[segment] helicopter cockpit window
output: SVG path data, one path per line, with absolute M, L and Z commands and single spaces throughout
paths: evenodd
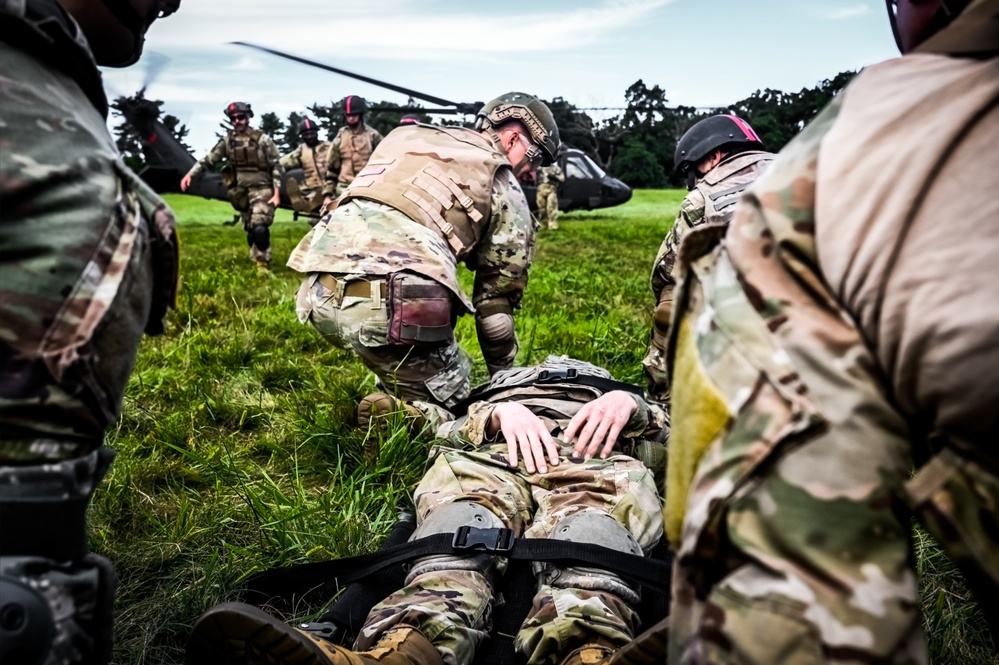
M 586 161 L 588 168 L 594 173 L 596 177 L 601 178 L 605 177 L 606 173 L 590 158 L 585 155 L 582 158 Z
M 566 177 L 570 178 L 587 179 L 594 177 L 587 169 L 586 159 L 580 155 L 571 155 L 567 158 L 566 165 Z

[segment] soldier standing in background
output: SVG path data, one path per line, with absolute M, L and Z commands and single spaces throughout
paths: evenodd
M 730 226 L 707 225 L 689 232 L 677 261 L 677 311 L 669 336 L 673 394 L 665 523 L 677 551 L 669 641 L 669 665 L 696 663 L 927 663 L 911 534 L 914 514 L 966 576 L 993 630 L 999 634 L 999 305 L 999 223 L 999 0 L 887 0 L 888 11 L 903 57 L 867 67 L 787 146 L 741 200 Z
M 270 243 L 269 227 L 273 223 L 275 208 L 280 202 L 280 190 L 283 173 L 276 145 L 272 139 L 261 131 L 250 127 L 249 120 L 254 115 L 249 103 L 233 102 L 226 107 L 225 112 L 233 126 L 203 159 L 196 163 L 180 182 L 181 190 L 185 192 L 194 177 L 225 160 L 226 166 L 223 172 L 232 205 L 239 212 L 246 232 L 251 258 L 261 272 L 268 272 L 272 253 Z
M 180 0 L 109 2 L 98 0 L 31 0 L 0 3 L 0 228 L 0 599 L 0 661 L 11 663 L 103 664 L 111 660 L 115 572 L 109 560 L 89 552 L 85 515 L 92 493 L 110 466 L 115 454 L 103 445 L 106 428 L 118 419 L 124 392 L 143 332 L 160 334 L 167 308 L 174 303 L 178 264 L 173 215 L 160 198 L 123 163 L 106 126 L 108 106 L 97 65 L 121 67 L 135 63 L 141 52 L 145 31 L 156 18 L 176 12 Z
M 377 375 L 382 388 L 404 397 L 450 406 L 468 394 L 472 362 L 454 339 L 453 327 L 459 315 L 474 312 L 480 346 L 490 373 L 512 366 L 518 347 L 512 312 L 519 306 L 533 257 L 534 225 L 517 176 L 531 173 L 539 164 L 555 161 L 560 144 L 558 130 L 549 109 L 537 98 L 521 93 L 508 93 L 487 104 L 477 115 L 477 130 L 416 125 L 399 127 L 390 133 L 339 199 L 336 207 L 302 240 L 287 265 L 307 275 L 298 293 L 298 319 L 311 322 L 331 343 L 354 350 L 362 362 Z M 457 264 L 460 260 L 476 273 L 471 301 L 458 284 Z M 366 424 L 371 401 L 362 401 L 358 423 Z
M 538 169 L 538 183 L 536 195 L 536 200 L 539 223 L 542 227 L 547 223 L 548 229 L 557 229 L 559 212 L 558 197 L 558 186 L 565 181 L 565 176 L 559 164 L 555 162 L 549 166 Z
M 668 408 L 670 397 L 665 349 L 676 281 L 674 269 L 682 239 L 691 229 L 704 224 L 728 225 L 741 194 L 762 174 L 773 158 L 773 154 L 764 151 L 762 141 L 747 122 L 734 115 L 717 115 L 699 121 L 682 136 L 676 147 L 674 161 L 677 169 L 685 175 L 689 192 L 682 202 L 673 225 L 661 245 L 652 270 L 651 285 L 656 304 L 649 346 L 643 364 L 649 398 Z
M 633 556 L 647 555 L 662 537 L 661 501 L 654 472 L 636 454 L 656 444 L 663 431 L 664 413 L 638 396 L 634 387 L 616 383 L 606 370 L 585 362 L 552 356 L 538 366 L 498 371 L 484 389 L 483 400 L 473 402 L 460 419 L 433 408 L 438 441 L 425 474 L 414 495 L 418 525 L 410 540 L 466 528 L 509 529 L 516 538 L 542 538 L 598 545 Z M 495 590 L 508 565 L 505 558 L 474 552 L 427 556 L 411 561 L 404 586 L 374 606 L 360 630 L 354 652 L 337 646 L 317 633 L 283 624 L 255 607 L 229 602 L 209 610 L 195 625 L 187 650 L 188 664 L 203 665 L 243 664 L 242 654 L 253 651 L 261 662 L 313 663 L 317 665 L 435 665 L 471 663 L 489 635 Z M 638 628 L 639 587 L 614 573 L 597 567 L 534 562 L 537 586 L 531 609 L 516 636 L 514 647 L 528 665 L 606 665 L 616 649 L 631 641 Z
M 354 95 L 349 95 L 341 102 L 346 124 L 340 129 L 331 143 L 327 160 L 329 168 L 326 178 L 326 185 L 324 189 L 325 205 L 329 205 L 335 197 L 340 196 L 367 163 L 373 152 L 383 138 L 379 132 L 364 123 L 364 115 L 368 110 L 367 103 L 364 98 Z
M 301 168 L 304 174 L 304 181 L 300 188 L 293 185 L 289 177 L 288 194 L 296 210 L 309 214 L 312 226 L 318 221 L 318 216 L 312 214 L 319 210 L 323 202 L 322 191 L 326 181 L 330 141 L 320 142 L 318 133 L 319 128 L 312 119 L 306 117 L 301 121 L 299 132 L 302 142 L 291 152 L 281 158 L 280 163 L 285 170 Z

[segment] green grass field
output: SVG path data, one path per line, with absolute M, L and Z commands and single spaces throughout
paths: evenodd
M 187 633 L 199 614 L 215 603 L 239 598 L 241 581 L 255 571 L 375 550 L 423 470 L 426 438 L 411 440 L 401 426 L 384 441 L 377 460 L 363 460 L 361 435 L 353 428 L 357 400 L 374 389 L 373 377 L 349 353 L 332 347 L 294 317 L 294 296 L 301 277 L 282 264 L 309 226 L 281 210 L 272 229 L 274 275 L 261 277 L 250 262 L 242 228 L 221 226 L 233 213 L 227 204 L 174 195 L 167 198 L 179 220 L 182 257 L 182 283 L 177 310 L 170 314 L 166 335 L 144 340 L 126 396 L 123 415 L 107 442 L 120 453 L 91 510 L 92 547 L 113 560 L 119 574 L 115 663 L 181 663 Z M 638 383 L 650 321 L 649 269 L 683 195 L 683 191 L 637 191 L 632 201 L 616 209 L 564 215 L 559 231 L 540 230 L 537 253 L 517 327 L 521 345 L 519 364 L 535 363 L 551 353 L 564 353 L 605 366 L 621 379 Z M 927 627 L 936 663 L 999 663 L 965 587 L 929 538 L 917 530 Z M 471 319 L 460 320 L 456 335 L 476 361 L 476 379 L 486 376 Z M 307 618 L 322 608 L 304 604 L 295 609 L 296 618 Z M 463 273 L 462 285 L 471 290 L 471 273 Z

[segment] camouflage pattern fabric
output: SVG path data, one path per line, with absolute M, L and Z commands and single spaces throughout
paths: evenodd
M 253 169 L 236 169 L 236 185 L 243 188 L 263 187 L 269 186 L 274 190 L 280 189 L 283 176 L 283 169 L 278 151 L 273 139 L 265 134 L 259 134 L 255 161 L 259 166 Z M 205 157 L 198 161 L 190 171 L 192 178 L 207 170 L 212 170 L 221 162 L 233 163 L 233 158 L 229 151 L 233 138 L 239 136 L 231 129 L 226 136 L 221 138 Z M 250 129 L 249 133 L 259 131 Z
M 346 296 L 332 292 L 318 281 L 319 274 L 313 274 L 302 283 L 297 296 L 297 312 L 301 322 L 309 321 L 323 337 L 338 347 L 353 350 L 364 365 L 377 376 L 379 385 L 407 400 L 422 400 L 449 406 L 464 398 L 470 391 L 471 359 L 454 341 L 445 346 L 429 348 L 388 344 L 388 320 L 387 303 L 381 298 Z M 347 283 L 359 279 L 369 281 L 363 275 L 341 276 L 337 279 Z M 385 279 L 370 281 L 377 292 Z
M 306 235 L 289 258 L 288 267 L 309 274 L 299 292 L 299 321 L 310 321 L 330 341 L 359 339 L 360 347 L 351 345 L 388 390 L 397 385 L 406 399 L 425 399 L 451 405 L 469 392 L 470 360 L 457 346 L 449 347 L 445 358 L 428 359 L 418 367 L 413 362 L 426 352 L 415 349 L 384 346 L 384 323 L 377 335 L 360 334 L 357 327 L 374 330 L 378 324 L 367 325 L 357 318 L 342 336 L 334 332 L 345 320 L 336 310 L 342 307 L 327 298 L 320 307 L 316 301 L 314 273 L 328 273 L 338 276 L 367 276 L 384 278 L 396 271 L 408 270 L 436 280 L 455 294 L 455 311 L 471 313 L 488 301 L 505 300 L 513 307 L 520 305 L 534 251 L 534 228 L 522 192 L 511 172 L 505 169 L 497 174 L 491 193 L 491 219 L 477 245 L 470 249 L 466 262 L 477 269 L 471 300 L 458 285 L 456 254 L 439 231 L 428 229 L 392 207 L 364 199 L 355 199 L 339 206 Z M 518 348 L 515 342 L 503 357 L 490 355 L 489 339 L 480 339 L 484 354 L 496 365 L 511 366 Z M 395 369 L 405 357 L 406 372 L 416 372 L 406 379 Z M 372 322 L 385 320 L 385 312 L 376 313 L 367 307 Z
M 173 216 L 160 199 L 121 162 L 103 119 L 74 82 L 20 51 L 0 44 L 0 195 L 3 201 L 0 239 L 0 462 L 25 462 L 77 458 L 101 446 L 105 429 L 118 418 L 123 394 L 143 331 L 161 332 L 163 313 L 172 302 L 176 285 L 177 249 Z
M 373 151 L 381 141 L 383 137 L 378 131 L 362 123 L 358 129 L 353 129 L 348 126 L 342 126 L 331 142 L 326 160 L 328 170 L 323 194 L 327 196 L 340 196 L 366 164 Z
M 281 157 L 280 161 L 281 165 L 286 171 L 295 168 L 302 168 L 304 172 L 304 180 L 301 186 L 301 191 L 307 200 L 321 197 L 328 170 L 327 160 L 331 144 L 328 140 L 311 147 L 302 142 L 293 151 Z
M 571 460 L 572 446 L 561 445 L 561 463 L 544 474 L 528 474 L 522 464 L 517 470 L 508 467 L 506 443 L 489 441 L 484 434 L 495 404 L 480 401 L 471 405 L 467 416 L 441 424 L 437 436 L 447 439 L 448 447 L 438 446 L 431 451 L 432 464 L 415 492 L 418 524 L 434 510 L 453 501 L 471 501 L 486 507 L 520 537 L 549 538 L 564 518 L 585 511 L 597 511 L 611 516 L 631 533 L 646 553 L 662 536 L 661 503 L 652 472 L 639 461 L 617 452 L 606 459 Z M 402 624 L 416 627 L 433 642 L 447 663 L 469 664 L 490 630 L 494 591 L 483 573 L 466 569 L 423 573 L 373 608 L 358 638 L 357 649 L 369 648 L 390 627 Z M 557 665 L 571 650 L 588 643 L 623 645 L 639 630 L 637 613 L 621 598 L 606 591 L 556 587 L 540 582 L 532 608 L 515 640 L 515 647 L 529 665 Z M 546 419 L 556 437 L 591 394 L 578 401 L 566 398 L 549 400 L 565 417 Z M 640 437 L 650 424 L 650 410 L 643 402 L 624 430 L 622 438 Z M 499 559 L 496 575 L 505 571 L 505 560 Z M 529 402 L 539 396 L 526 391 L 522 396 Z
M 648 395 L 658 403 L 668 407 L 670 401 L 668 368 L 665 350 L 673 304 L 673 293 L 676 281 L 674 267 L 682 239 L 691 230 L 705 223 L 729 224 L 740 194 L 759 177 L 770 163 L 773 154 L 760 151 L 749 151 L 735 154 L 724 159 L 702 178 L 683 200 L 674 222 L 658 251 L 651 274 L 651 287 L 656 303 L 649 346 L 642 362 Z
M 557 229 L 559 212 L 557 190 L 558 184 L 564 182 L 565 177 L 559 164 L 554 162 L 551 166 L 538 168 L 539 180 L 536 196 L 539 224 L 543 226 L 547 224 L 549 229 Z

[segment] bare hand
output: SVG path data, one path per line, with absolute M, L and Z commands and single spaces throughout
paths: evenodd
M 191 173 L 185 174 L 180 182 L 180 187 L 182 191 L 186 191 L 190 185 L 192 178 Z
M 508 446 L 508 465 L 514 468 L 518 466 L 518 448 L 522 454 L 526 470 L 530 473 L 535 473 L 535 469 L 541 473 L 547 473 L 546 454 L 552 466 L 557 466 L 559 462 L 558 447 L 542 420 L 522 404 L 515 402 L 502 402 L 494 407 L 490 422 L 491 430 L 501 430 Z
M 325 211 L 331 204 L 333 201 L 333 197 L 329 195 L 325 196 L 325 197 L 323 201 L 323 205 L 322 209 Z
M 621 432 L 637 408 L 635 400 L 628 392 L 617 390 L 604 394 L 600 397 L 584 405 L 570 421 L 564 433 L 564 440 L 568 443 L 576 439 L 573 451 L 574 457 L 592 458 L 599 452 L 599 457 L 605 460 L 613 449 Z
M 280 192 L 276 190 L 273 195 L 268 201 L 268 205 L 269 204 L 276 207 L 280 204 Z

